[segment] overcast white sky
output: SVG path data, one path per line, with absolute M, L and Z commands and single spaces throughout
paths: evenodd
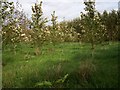
M 49 20 L 51 17 L 51 13 L 54 11 L 56 11 L 56 15 L 58 16 L 58 21 L 62 21 L 64 17 L 66 19 L 64 20 L 69 20 L 80 16 L 80 12 L 84 11 L 83 8 L 84 10 L 84 6 L 83 1 L 85 0 L 42 0 L 43 2 L 43 7 L 42 5 L 44 16 L 47 17 Z M 101 12 L 104 10 L 110 11 L 114 9 L 117 10 L 118 10 L 118 1 L 120 0 L 96 0 L 96 9 Z M 31 17 L 32 12 L 31 7 L 36 1 L 40 1 L 41 0 L 9 0 L 7 1 L 12 1 L 16 3 L 18 1 L 20 1 L 18 2 L 22 5 L 22 9 L 23 8 L 25 13 L 28 14 L 29 17 Z

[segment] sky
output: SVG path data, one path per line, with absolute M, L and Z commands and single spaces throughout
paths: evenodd
M 42 6 L 44 17 L 48 17 L 46 18 L 51 19 L 51 15 L 54 10 L 57 17 L 58 15 L 58 21 L 69 20 L 73 19 L 80 16 L 80 12 L 84 12 L 84 7 L 85 7 L 83 3 L 84 0 L 42 0 L 43 2 Z M 96 10 L 100 11 L 98 12 L 103 12 L 105 10 L 110 11 L 114 9 L 114 10 L 118 10 L 118 3 L 120 0 L 95 0 L 96 2 Z M 15 3 L 18 1 L 21 4 L 24 11 L 28 16 L 28 18 L 30 18 L 32 13 L 31 7 L 37 2 L 42 1 L 40 0 L 9 0 L 7 1 L 11 1 Z

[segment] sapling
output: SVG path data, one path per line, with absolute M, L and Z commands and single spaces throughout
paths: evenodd
M 84 2 L 84 3 L 86 7 L 83 9 L 88 13 L 85 14 L 81 13 L 81 23 L 83 24 L 81 24 L 84 31 L 83 38 L 83 39 L 87 39 L 84 41 L 87 41 L 91 43 L 92 55 L 92 59 L 94 57 L 94 53 L 95 45 L 96 43 L 103 39 L 102 34 L 104 34 L 103 31 L 104 30 L 100 21 L 100 19 L 98 13 L 95 9 L 95 1 L 89 0 L 87 1 Z
M 41 49 L 43 44 L 44 44 L 45 38 L 44 27 L 45 29 L 45 23 L 47 22 L 47 18 L 43 18 L 42 4 L 42 0 L 39 4 L 37 3 L 36 2 L 34 6 L 32 6 L 32 13 L 33 11 L 32 18 L 32 24 L 34 33 L 32 35 L 33 41 L 33 43 L 36 47 L 38 52 L 38 48 L 39 50 L 41 46 Z

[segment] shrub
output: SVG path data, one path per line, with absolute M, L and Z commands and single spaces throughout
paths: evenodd
M 92 77 L 93 74 L 96 70 L 96 68 L 92 61 L 86 60 L 87 61 L 82 61 L 80 64 L 78 73 L 80 77 L 83 81 L 88 80 Z

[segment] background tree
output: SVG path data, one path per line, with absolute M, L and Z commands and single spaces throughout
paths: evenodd
M 105 39 L 103 40 L 108 41 L 114 41 L 118 40 L 118 28 L 117 30 L 118 24 L 117 25 L 118 20 L 118 16 L 116 11 L 114 10 L 113 10 L 110 12 L 109 13 L 105 10 L 101 16 L 101 21 L 103 26 L 104 24 L 105 32 L 106 32 L 105 35 Z
M 109 41 L 113 41 L 117 38 L 115 37 L 119 35 L 116 34 L 118 34 L 117 27 L 116 29 L 117 23 L 117 18 L 118 20 L 117 15 L 117 14 L 115 10 L 111 10 L 113 11 L 109 13 L 109 21 L 108 19 L 109 23 L 108 33 L 109 37 Z
M 57 40 L 58 28 L 57 20 L 57 16 L 55 16 L 55 12 L 54 10 L 52 15 L 51 13 L 52 18 L 51 19 L 52 24 L 51 35 L 51 41 L 55 46 L 55 42 L 59 41 Z
M 80 41 L 81 37 L 82 33 L 83 35 L 82 29 L 81 20 L 78 16 L 78 18 L 76 18 L 67 22 L 68 23 L 68 27 L 70 27 L 74 28 L 75 32 L 78 33 L 78 41 Z
M 108 41 L 109 39 L 108 32 L 107 31 L 109 27 L 108 18 L 109 20 L 109 14 L 105 9 L 103 13 L 102 12 L 100 19 L 101 17 L 102 26 L 103 24 L 104 28 L 105 32 L 106 32 L 104 36 L 105 36 L 104 39 L 104 41 Z
M 116 39 L 120 41 L 120 10 L 118 10 L 117 13 L 117 28 L 118 32 L 117 36 L 119 37 Z

